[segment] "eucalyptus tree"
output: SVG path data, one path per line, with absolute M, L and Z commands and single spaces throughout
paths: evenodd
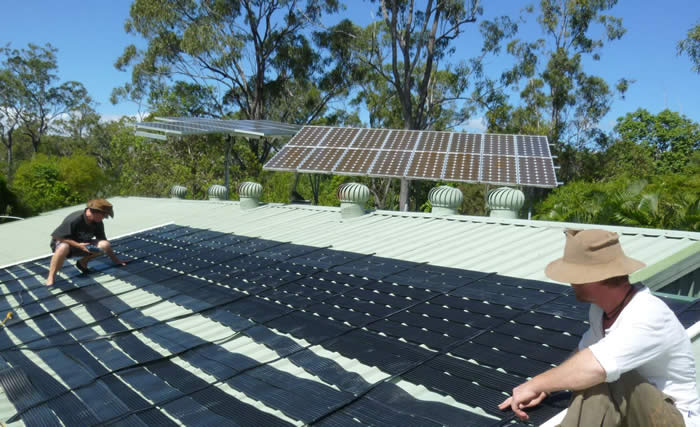
M 456 126 L 466 121 L 482 103 L 488 92 L 485 88 L 492 88 L 483 72 L 483 61 L 489 54 L 498 52 L 502 40 L 512 35 L 518 27 L 506 17 L 478 24 L 481 35 L 472 40 L 465 40 L 468 27 L 476 24 L 483 11 L 479 0 L 370 0 L 377 8 L 377 20 L 362 28 L 345 20 L 331 30 L 347 34 L 353 62 L 362 72 L 358 74 L 357 87 L 352 103 L 366 107 L 371 126 L 420 130 L 425 129 L 440 130 Z M 392 182 L 383 180 L 370 185 L 378 206 L 383 207 Z M 473 58 L 455 58 L 458 43 L 464 46 L 470 43 L 478 47 Z M 402 208 L 405 208 L 406 182 L 402 181 Z
M 308 37 L 310 30 L 323 14 L 338 11 L 338 0 L 134 0 L 125 26 L 126 32 L 140 35 L 148 42 L 144 51 L 128 45 L 115 65 L 120 71 L 132 67 L 131 82 L 113 92 L 113 102 L 126 98 L 163 100 L 164 87 L 176 80 L 189 85 L 189 95 L 200 95 L 206 98 L 197 114 L 214 117 L 232 117 L 242 119 L 274 119 L 297 123 L 307 123 L 323 115 L 332 101 L 347 89 L 343 74 L 334 79 L 327 74 L 323 56 Z M 260 165 L 267 159 L 273 148 L 273 142 L 265 140 L 261 142 L 252 139 L 246 143 Z M 287 103 L 287 98 L 296 98 L 307 102 Z
M 542 125 L 549 130 L 548 136 L 562 162 L 562 179 L 567 180 L 577 177 L 576 150 L 585 147 L 598 134 L 597 127 L 600 120 L 609 110 L 616 91 L 623 95 L 632 81 L 621 76 L 613 89 L 603 78 L 586 73 L 583 62 L 587 59 L 598 61 L 605 43 L 620 39 L 626 33 L 621 19 L 605 14 L 616 5 L 617 0 L 540 0 L 537 19 L 544 36 L 536 40 L 515 40 L 508 45 L 508 50 L 517 60 L 515 66 L 502 74 L 502 83 L 517 88 L 522 88 L 520 95 L 524 105 L 513 110 L 528 119 L 525 123 Z M 515 115 L 509 117 L 507 111 L 499 120 L 506 122 L 511 118 L 516 119 Z
M 488 54 L 497 52 L 501 41 L 515 32 L 517 26 L 504 16 L 493 21 L 483 21 L 479 26 L 483 39 L 474 44 L 484 44 L 474 58 L 454 60 L 457 43 L 466 44 L 464 37 L 468 25 L 475 24 L 483 11 L 478 0 L 428 0 L 424 1 L 406 0 L 371 0 L 378 8 L 379 19 L 363 28 L 354 27 L 352 38 L 353 58 L 367 70 L 366 79 L 359 94 L 361 99 L 366 99 L 368 110 L 380 112 L 383 116 L 374 120 L 384 119 L 389 124 L 395 124 L 398 117 L 404 129 L 427 129 L 455 125 L 469 118 L 475 102 L 468 90 L 476 85 L 478 80 L 483 78 L 483 60 Z M 378 110 L 388 101 L 391 106 L 382 113 Z
M 5 63 L 3 63 L 3 69 L 0 70 L 0 139 L 7 150 L 7 173 L 8 179 L 11 179 L 13 166 L 13 148 L 15 140 L 15 133 L 20 124 L 20 116 L 23 106 L 16 101 L 19 99 L 18 92 L 20 85 L 15 76 L 5 67 Z
M 688 31 L 687 38 L 678 42 L 677 47 L 677 51 L 678 55 L 687 54 L 693 63 L 692 70 L 700 74 L 700 23 L 698 23 Z
M 15 124 L 14 130 L 19 130 L 30 138 L 34 152 L 38 152 L 43 138 L 52 128 L 56 121 L 89 100 L 87 91 L 81 83 L 74 81 L 58 83 L 56 49 L 49 44 L 42 47 L 30 43 L 27 48 L 13 49 L 8 46 L 0 50 L 1 64 L 0 77 L 3 88 L 2 102 L 4 114 L 13 117 L 8 123 Z

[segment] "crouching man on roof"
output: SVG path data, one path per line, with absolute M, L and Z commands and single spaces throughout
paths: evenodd
M 108 255 L 115 264 L 121 266 L 127 263 L 116 257 L 111 248 L 110 242 L 106 239 L 103 221 L 106 216 L 114 217 L 113 207 L 107 200 L 101 199 L 88 201 L 86 209 L 69 214 L 53 233 L 50 245 L 53 253 L 46 285 L 50 286 L 54 284 L 56 273 L 62 266 L 67 257 L 83 256 L 74 264 L 84 274 L 89 273 L 88 262 L 103 252 Z
M 578 301 L 591 303 L 589 314 L 590 327 L 582 337 L 576 353 L 562 364 L 539 375 L 513 389 L 513 395 L 499 405 L 500 410 L 512 409 L 521 420 L 527 420 L 528 416 L 524 409 L 536 406 L 552 392 L 571 389 L 573 395 L 561 426 L 700 426 L 700 401 L 697 393 L 695 364 L 689 338 L 686 331 L 672 311 L 645 286 L 630 284 L 628 275 L 644 266 L 642 262 L 627 257 L 623 252 L 616 233 L 600 230 L 567 230 L 564 257 L 550 263 L 544 272 L 553 280 L 571 283 Z

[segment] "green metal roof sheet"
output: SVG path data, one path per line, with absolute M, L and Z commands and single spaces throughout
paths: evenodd
M 116 197 L 110 199 L 115 209 L 115 218 L 105 221 L 106 236 L 114 237 L 169 223 L 189 226 L 320 247 L 331 246 L 335 249 L 363 253 L 373 253 L 379 256 L 417 262 L 427 262 L 436 265 L 489 272 L 530 279 L 550 281 L 542 272 L 547 263 L 561 256 L 564 244 L 563 230 L 567 228 L 590 228 L 599 227 L 618 232 L 626 254 L 644 262 L 649 266 L 638 273 L 642 278 L 649 268 L 675 255 L 682 258 L 684 253 L 694 252 L 700 239 L 700 233 L 652 229 L 468 216 L 434 216 L 428 213 L 375 211 L 351 220 L 341 220 L 339 208 L 288 204 L 266 204 L 252 210 L 241 210 L 236 201 L 201 201 L 158 198 Z M 37 217 L 0 225 L 0 239 L 9 243 L 0 245 L 0 267 L 49 254 L 50 234 L 68 213 L 84 208 L 80 205 L 45 213 Z
M 567 228 L 590 228 L 596 226 L 587 225 L 465 216 L 438 217 L 430 214 L 377 211 L 349 220 L 341 220 L 339 208 L 298 205 L 267 204 L 251 210 L 241 210 L 237 201 L 200 201 L 130 197 L 109 198 L 115 209 L 115 218 L 106 221 L 107 237 L 113 238 L 170 223 L 196 228 L 316 247 L 331 247 L 336 250 L 368 254 L 401 260 L 486 272 L 529 279 L 547 280 L 542 271 L 547 263 L 561 255 L 564 243 L 563 230 Z M 619 227 L 603 227 L 620 233 L 626 253 L 647 263 L 649 273 L 654 276 L 663 263 L 673 260 L 668 267 L 674 269 L 678 259 L 688 261 L 688 254 L 693 255 L 700 239 L 700 233 Z M 67 214 L 84 207 L 74 206 L 25 220 L 0 225 L 0 266 L 13 265 L 31 259 L 48 255 L 49 234 Z M 137 288 L 116 276 L 105 275 L 105 286 L 129 307 L 138 307 L 143 314 L 155 319 L 173 319 L 188 313 L 188 309 L 166 300 L 156 304 L 153 294 Z M 214 322 L 190 315 L 172 321 L 173 327 L 187 331 L 207 341 L 216 341 L 231 331 L 215 328 Z M 312 350 L 375 383 L 387 374 L 350 359 L 344 359 L 336 353 L 314 346 Z M 259 361 L 276 359 L 274 351 L 242 336 L 228 343 L 231 352 L 239 353 Z M 445 396 L 400 379 L 396 384 L 410 389 L 410 394 L 422 400 L 445 401 Z M 64 295 L 61 303 L 76 307 L 70 311 L 85 323 L 89 323 L 93 314 L 70 295 Z M 309 375 L 281 359 L 274 367 L 282 371 L 293 371 L 296 376 Z M 163 354 L 168 353 L 140 333 L 137 338 Z M 13 407 L 0 406 L 0 414 L 14 414 Z M 35 362 L 48 372 L 52 369 L 36 357 Z M 689 334 L 697 335 L 697 327 L 693 327 Z M 240 397 L 254 403 L 249 397 L 239 393 Z M 95 276 L 95 280 L 103 280 L 103 276 Z M 458 402 L 447 402 L 454 407 Z

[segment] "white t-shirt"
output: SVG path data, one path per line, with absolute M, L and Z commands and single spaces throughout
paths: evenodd
M 614 382 L 624 373 L 636 369 L 639 374 L 667 395 L 673 398 L 687 425 L 700 425 L 700 401 L 697 390 L 695 364 L 690 341 L 686 331 L 675 315 L 662 300 L 652 294 L 648 288 L 642 285 L 636 285 L 638 290 L 622 311 L 612 326 L 603 333 L 603 310 L 595 304 L 591 304 L 589 314 L 590 327 L 583 336 L 579 344 L 579 350 L 588 347 L 606 372 L 606 382 Z

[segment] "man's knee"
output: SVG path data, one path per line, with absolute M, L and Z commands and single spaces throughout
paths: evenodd
M 635 369 L 622 374 L 617 381 L 610 383 L 611 390 L 613 395 L 618 402 L 623 399 L 628 400 L 639 395 L 661 397 L 662 393 L 658 389 L 639 374 Z
M 111 245 L 109 241 L 107 240 L 100 240 L 99 242 L 98 240 L 97 246 L 100 250 L 104 252 L 110 250 L 111 250 Z
M 642 377 L 637 371 L 631 371 L 624 374 L 615 382 L 610 384 L 611 392 L 618 406 L 623 413 L 628 425 L 678 426 L 684 426 L 683 418 L 671 399 L 647 380 Z
M 573 392 L 566 415 L 560 426 L 565 427 L 595 425 L 602 426 L 618 426 L 621 418 L 616 403 L 611 395 L 611 391 L 608 383 L 602 383 L 583 390 Z
M 64 242 L 61 242 L 56 245 L 54 253 L 54 256 L 63 257 L 61 258 L 66 258 L 69 256 L 70 252 L 70 245 Z

